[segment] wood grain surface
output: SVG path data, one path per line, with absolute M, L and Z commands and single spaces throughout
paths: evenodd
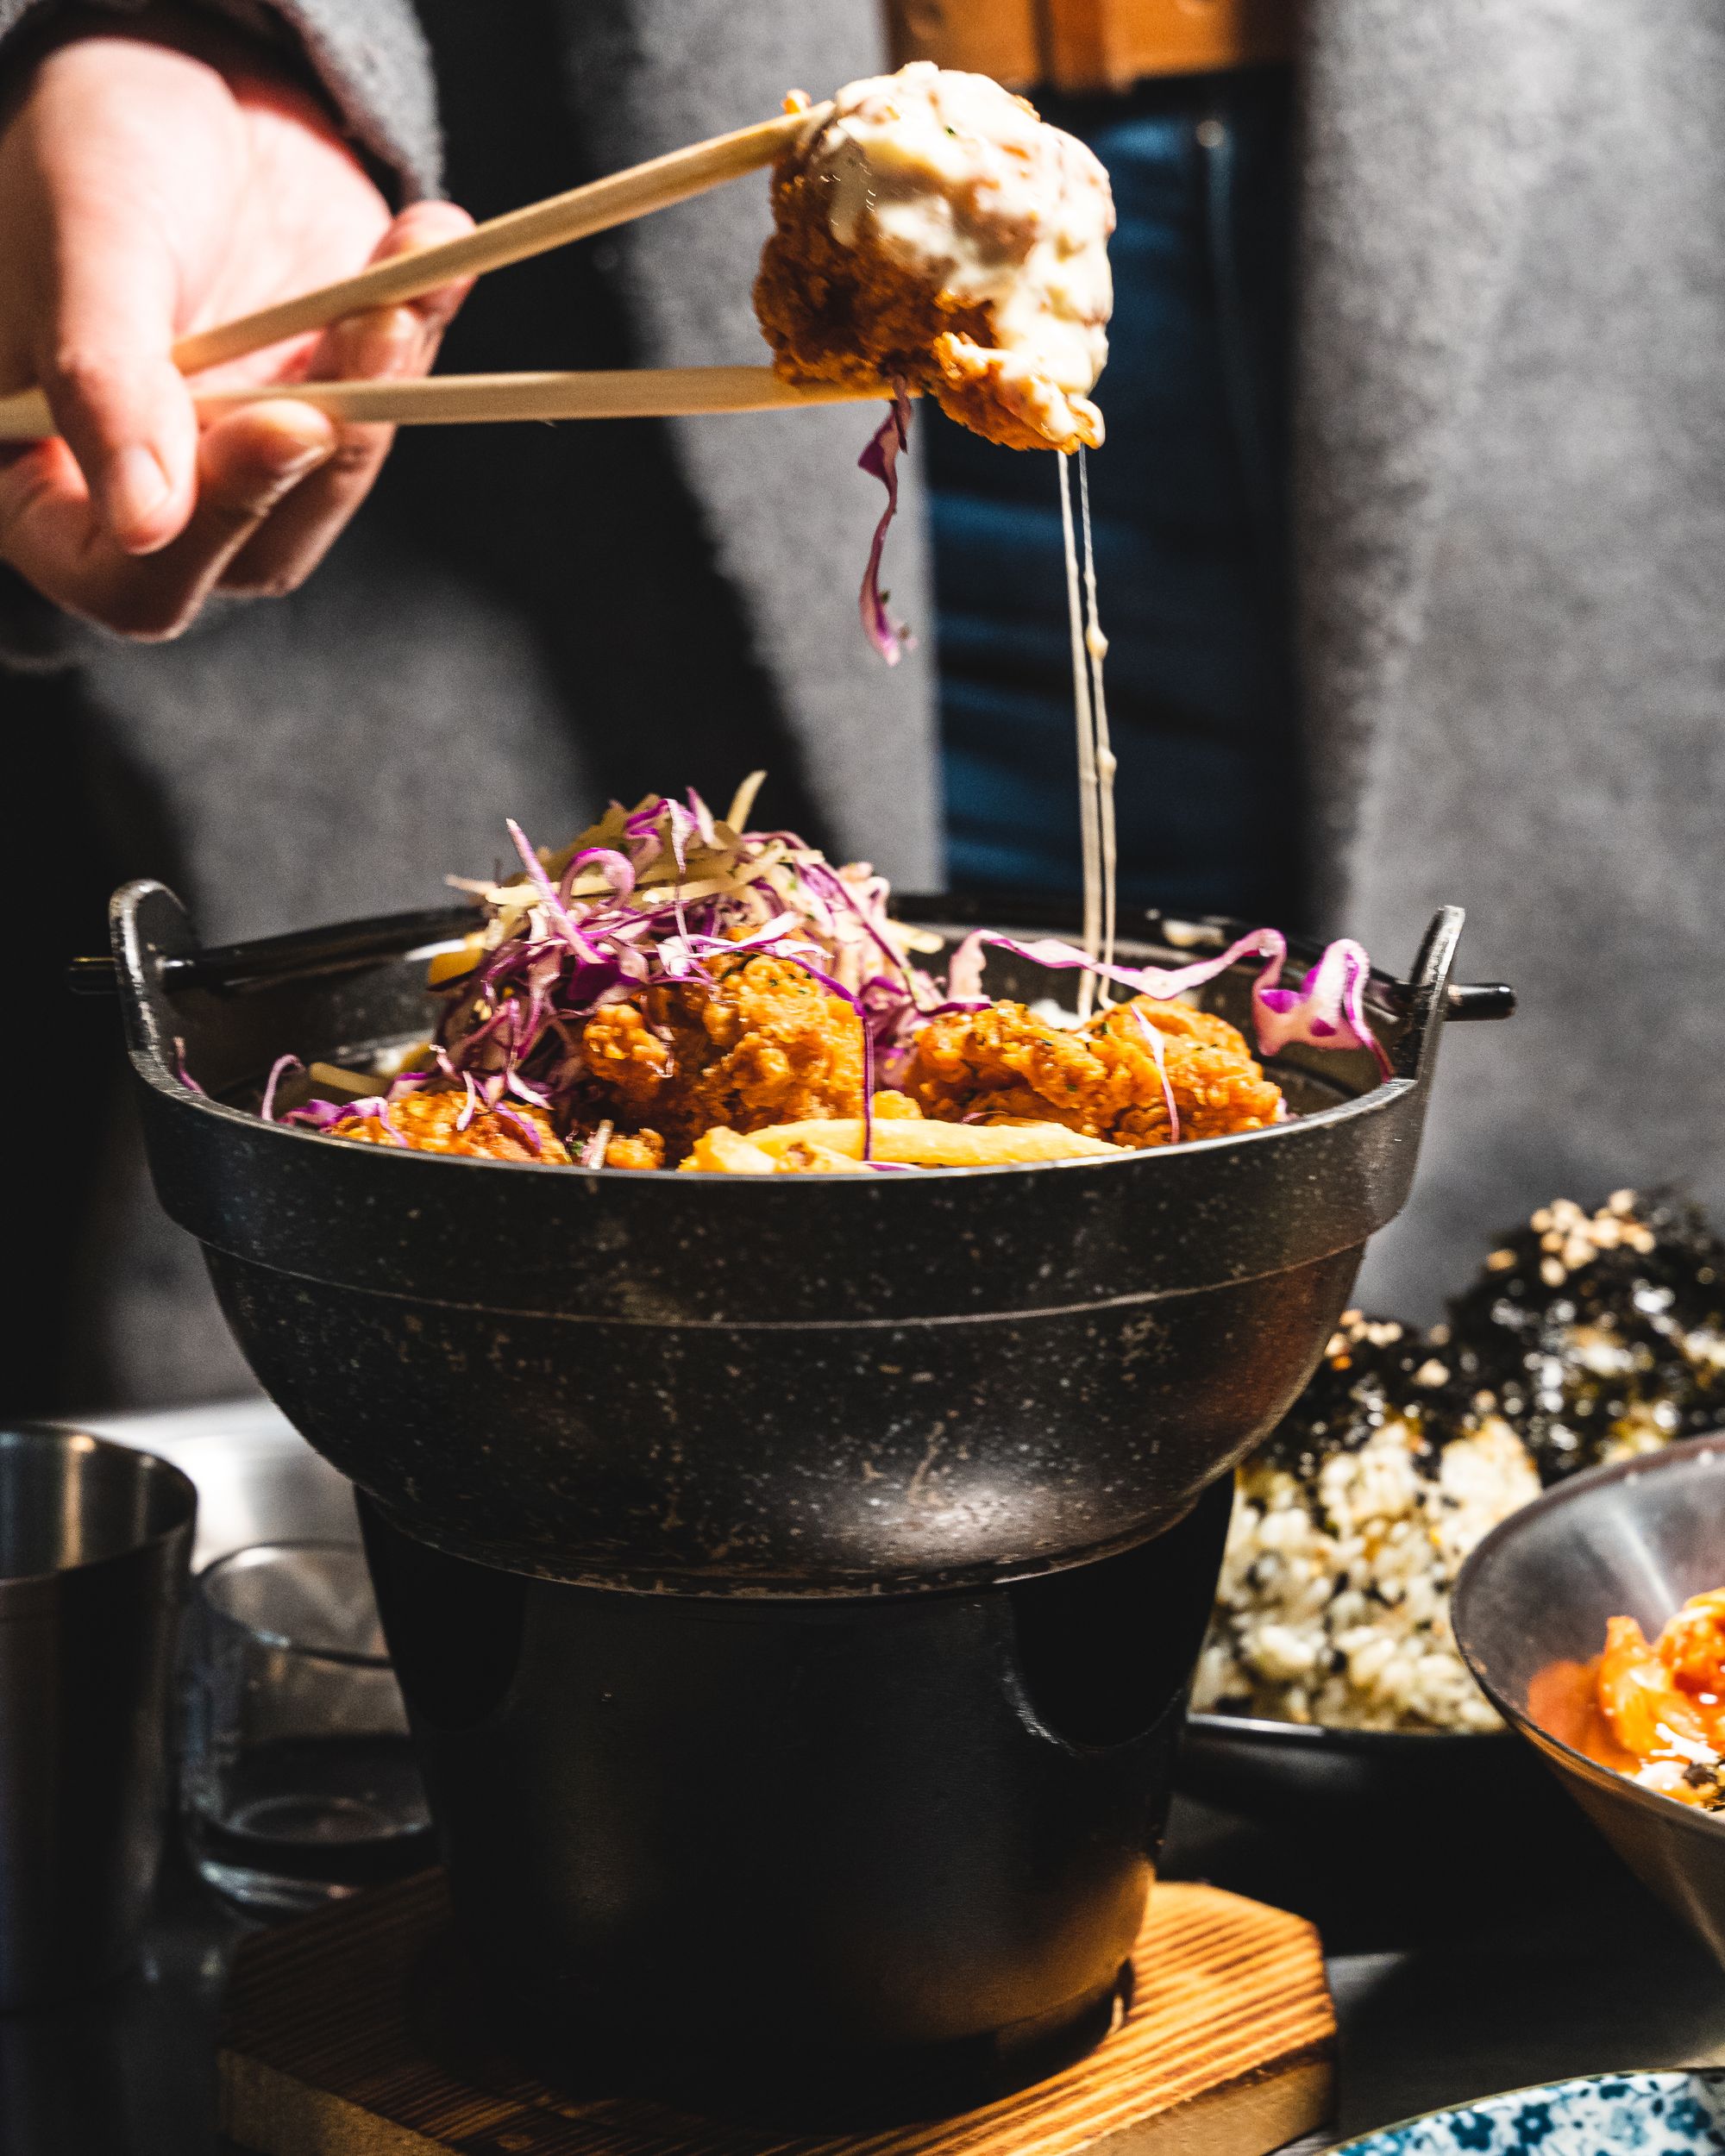
M 978 71 L 1035 97 L 1038 84 L 1069 91 L 1124 89 L 1142 78 L 1195 74 L 1293 59 L 1298 41 L 1300 0 L 886 0 L 894 65 L 928 59 L 944 67 Z
M 223 2131 L 267 2156 L 1260 2156 L 1320 2124 L 1329 2115 L 1334 2021 L 1315 1932 L 1302 1920 L 1223 1891 L 1192 1883 L 1157 1886 L 1137 1948 L 1135 2000 L 1116 2030 L 1083 2059 L 1031 2088 L 963 2115 L 850 2135 L 796 2133 L 707 2121 L 637 2096 L 571 2097 L 488 2049 L 461 1993 L 466 1978 L 450 1939 L 443 1875 L 433 1871 L 248 1940 L 239 1949 L 227 2002 L 220 2065 Z

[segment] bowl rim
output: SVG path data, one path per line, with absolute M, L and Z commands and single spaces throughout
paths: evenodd
M 1418 2126 L 1472 2115 L 1485 2108 L 1518 2098 L 1533 2098 L 1565 2094 L 1612 2082 L 1684 2082 L 1699 2078 L 1716 2085 L 1725 2084 L 1725 2066 L 1626 2066 L 1509 2087 L 1399 2118 L 1370 2128 L 1328 2148 L 1325 2156 L 1350 2156 L 1385 2135 L 1401 2134 Z
M 1503 1694 L 1485 1672 L 1466 1633 L 1465 1616 L 1470 1587 L 1513 1542 L 1516 1532 L 1539 1514 L 1558 1511 L 1599 1489 L 1659 1473 L 1680 1471 L 1711 1457 L 1725 1458 L 1725 1424 L 1714 1430 L 1673 1441 L 1656 1450 L 1631 1455 L 1567 1477 L 1497 1524 L 1468 1556 L 1452 1590 L 1452 1623 L 1457 1647 L 1473 1677 L 1509 1727 L 1570 1774 L 1604 1793 L 1633 1804 L 1664 1823 L 1718 1839 L 1725 1838 L 1725 1812 L 1714 1813 L 1681 1803 L 1591 1759 L 1544 1727 Z
M 1319 1750 L 1368 1755 L 1405 1746 L 1444 1746 L 1483 1741 L 1500 1743 L 1514 1736 L 1510 1730 L 1399 1729 L 1373 1730 L 1314 1723 L 1299 1724 L 1269 1717 L 1233 1714 L 1213 1709 L 1189 1711 L 1186 1727 L 1208 1738 L 1231 1738 L 1281 1745 L 1289 1750 Z
M 911 1175 L 862 1176 L 828 1170 L 772 1179 L 774 1187 L 805 1183 L 875 1190 L 906 1184 L 919 1188 L 938 1180 L 1032 1175 L 1048 1170 L 1109 1172 L 1138 1163 L 1174 1156 L 1176 1148 L 1160 1146 L 1046 1160 L 922 1168 Z M 536 1160 L 515 1161 L 373 1144 L 364 1149 L 380 1161 L 430 1163 L 453 1169 L 492 1169 L 561 1177 L 628 1175 L 632 1184 L 733 1188 L 739 1178 L 720 1175 L 696 1175 L 669 1169 L 615 1170 Z M 1346 1121 L 1363 1112 L 1375 1114 L 1416 1087 L 1416 1079 L 1398 1075 L 1380 1081 L 1364 1093 L 1320 1109 L 1255 1129 L 1182 1142 L 1176 1150 L 1180 1157 L 1239 1150 L 1296 1131 Z M 255 1111 L 145 1075 L 147 1081 L 177 1106 L 296 1142 L 352 1147 L 351 1143 L 305 1126 L 264 1120 Z M 1275 1058 L 1264 1059 L 1265 1070 L 1274 1075 Z
M 1432 1060 L 1448 1014 L 1440 993 L 1422 1018 L 1416 1001 L 1408 1005 L 1416 1024 L 1412 1068 L 1378 1074 L 1365 1089 L 1258 1129 L 1187 1141 L 1177 1147 L 1154 1147 L 1058 1160 L 922 1169 L 905 1176 L 825 1173 L 772 1180 L 773 1184 L 814 1182 L 829 1188 L 875 1191 L 901 1184 L 914 1188 L 1060 1169 L 1117 1170 L 1156 1158 L 1241 1153 L 1268 1141 L 1294 1142 L 1295 1134 L 1379 1114 L 1430 1081 Z M 134 1069 L 151 1090 L 174 1109 L 269 1136 L 258 1142 L 323 1143 L 329 1133 L 262 1119 L 255 1111 L 183 1083 L 158 1041 L 139 1038 L 128 1008 L 128 1050 Z M 742 1178 L 720 1175 L 691 1175 L 673 1169 L 614 1170 L 539 1161 L 505 1161 L 378 1144 L 361 1147 L 337 1139 L 329 1149 L 411 1166 L 416 1175 L 435 1166 L 448 1169 L 504 1169 L 555 1177 L 626 1177 L 630 1186 L 718 1186 L 719 1197 Z M 1373 964 L 1368 969 L 1368 992 L 1396 991 L 1416 999 L 1426 975 L 1441 988 L 1449 981 L 1462 926 L 1459 908 L 1439 909 L 1404 979 Z M 350 929 L 412 925 L 420 931 L 391 957 L 401 962 L 423 962 L 461 939 L 429 929 L 427 913 L 409 912 L 376 916 L 260 940 L 255 948 L 304 942 Z M 115 955 L 122 983 L 147 962 L 137 944 L 137 909 L 160 892 L 185 918 L 185 910 L 172 893 L 151 879 L 120 886 L 109 904 Z M 1158 933 L 1170 924 L 1193 937 L 1193 950 L 1242 925 L 1217 915 L 1191 920 L 1146 908 L 1146 933 L 1122 937 L 1121 947 L 1182 948 Z M 954 910 L 958 918 L 941 917 L 954 894 L 906 893 L 898 904 L 917 924 L 947 931 L 969 931 L 962 897 Z M 1306 956 L 1311 938 L 1285 931 L 1290 958 Z M 1258 1057 L 1272 1077 L 1278 1057 Z M 1033 932 L 1063 934 L 1044 924 Z M 1032 933 L 1028 925 L 1014 925 L 1015 933 Z

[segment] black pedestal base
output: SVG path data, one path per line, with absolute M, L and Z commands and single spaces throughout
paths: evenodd
M 604 1592 L 498 1570 L 423 1545 L 370 1502 L 361 1508 L 385 1625 L 408 1702 L 464 1937 L 492 1983 L 530 2013 L 538 2048 L 568 2036 L 635 2061 L 656 2083 L 747 2079 L 760 2061 L 780 2087 L 793 2060 L 815 2085 L 999 2088 L 1100 2034 L 1138 1927 L 1165 1816 L 1188 1680 L 1208 1611 L 1231 1498 L 1224 1482 L 1167 1534 L 1123 1555 L 1025 1583 L 901 1599 L 732 1602 Z M 668 1969 L 698 2018 L 655 2016 Z

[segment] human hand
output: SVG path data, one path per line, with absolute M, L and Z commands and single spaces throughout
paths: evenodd
M 472 222 L 448 203 L 419 203 L 396 218 L 317 97 L 273 63 L 267 47 L 199 18 L 152 9 L 139 17 L 72 16 L 14 89 L 0 133 L 0 228 L 8 241 L 0 292 L 0 392 L 41 384 L 63 438 L 0 450 L 0 556 L 56 604 L 131 636 L 165 639 L 187 627 L 212 590 L 270 594 L 295 588 L 312 569 L 371 487 L 391 443 L 390 428 L 341 426 L 308 407 L 282 400 L 250 405 L 200 429 L 190 389 L 168 355 L 176 337 L 349 273 L 373 260 L 455 236 Z M 198 385 L 424 373 L 467 285 L 361 316 L 199 376 Z

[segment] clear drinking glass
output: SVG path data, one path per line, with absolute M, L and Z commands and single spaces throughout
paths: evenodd
M 202 1877 L 228 1897 L 259 1909 L 302 1910 L 411 1872 L 436 1860 L 430 1815 L 410 1741 L 401 1695 L 388 1658 L 362 1551 L 347 1544 L 302 1542 L 251 1545 L 207 1566 L 194 1583 L 185 1675 L 181 1808 L 191 1852 Z

